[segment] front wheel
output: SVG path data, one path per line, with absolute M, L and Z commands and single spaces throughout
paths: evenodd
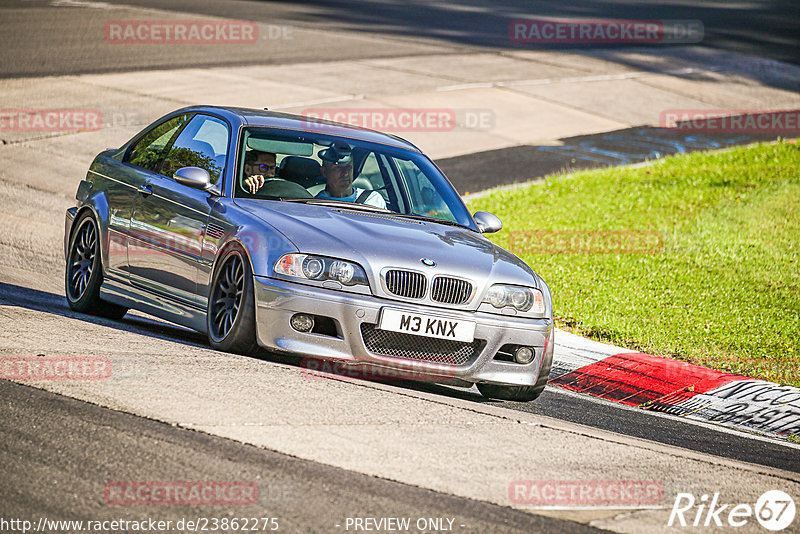
M 76 221 L 69 245 L 65 273 L 65 285 L 66 295 L 70 308 L 79 312 L 115 319 L 121 319 L 125 314 L 128 308 L 100 300 L 100 288 L 103 281 L 99 234 L 97 225 L 91 213 L 87 211 Z
M 245 253 L 238 247 L 235 246 L 226 250 L 220 258 L 212 280 L 207 313 L 207 324 L 209 340 L 212 347 L 219 350 L 244 354 L 250 354 L 258 348 L 255 331 L 255 309 L 252 271 Z

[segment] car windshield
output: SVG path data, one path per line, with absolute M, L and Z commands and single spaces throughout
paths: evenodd
M 277 201 L 303 202 L 393 213 L 414 218 L 426 218 L 476 229 L 466 207 L 449 182 L 429 159 L 419 153 L 389 146 L 322 134 L 279 131 L 272 129 L 248 128 L 244 132 L 234 193 L 236 197 Z

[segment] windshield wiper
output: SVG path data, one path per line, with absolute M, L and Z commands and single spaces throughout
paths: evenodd
M 405 214 L 367 204 L 363 204 L 347 201 L 318 198 L 314 197 L 310 198 L 299 198 L 269 197 L 270 200 L 278 200 L 288 202 L 332 206 L 357 210 L 375 212 L 390 215 L 394 217 L 403 218 L 436 223 L 474 230 L 475 229 L 457 222 L 433 217 L 414 214 Z
M 324 205 L 327 205 L 352 209 L 357 210 L 372 211 L 396 215 L 396 213 L 390 210 L 371 205 L 352 202 L 318 198 L 281 198 L 282 201 L 289 202 Z
M 433 217 L 414 214 L 405 214 L 397 213 L 396 216 L 404 218 L 409 218 L 415 220 L 438 223 L 446 225 L 455 226 L 474 230 L 470 227 L 457 222 Z

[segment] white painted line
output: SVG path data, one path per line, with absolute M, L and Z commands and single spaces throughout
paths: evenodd
M 622 510 L 658 510 L 667 509 L 667 507 L 658 505 L 644 505 L 640 506 L 632 505 L 606 506 L 540 506 L 520 504 L 516 504 L 516 506 L 523 510 L 559 511 L 577 511 Z
M 122 4 L 115 5 L 104 2 L 100 2 L 84 0 L 52 0 L 49 5 L 52 7 L 68 7 L 89 8 L 110 10 L 115 9 L 132 8 L 134 7 Z
M 607 81 L 633 79 L 657 75 L 681 75 L 720 71 L 723 67 L 700 68 L 685 68 L 660 71 L 639 71 L 626 73 L 575 77 L 557 78 L 549 78 L 500 82 L 471 83 L 437 87 L 436 91 L 453 91 L 476 88 L 505 87 L 548 85 L 558 83 L 583 83 L 601 81 Z

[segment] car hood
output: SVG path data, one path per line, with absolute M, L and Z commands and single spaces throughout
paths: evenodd
M 317 254 L 355 261 L 364 267 L 371 282 L 376 282 L 383 268 L 396 267 L 420 271 L 430 275 L 446 274 L 472 279 L 480 289 L 491 283 L 503 283 L 539 286 L 539 279 L 523 261 L 478 233 L 469 229 L 435 222 L 419 221 L 392 215 L 344 208 L 287 202 L 240 199 L 236 202 L 244 209 L 277 229 L 294 244 L 299 252 Z M 429 267 L 421 263 L 423 258 L 434 260 L 435 266 Z

